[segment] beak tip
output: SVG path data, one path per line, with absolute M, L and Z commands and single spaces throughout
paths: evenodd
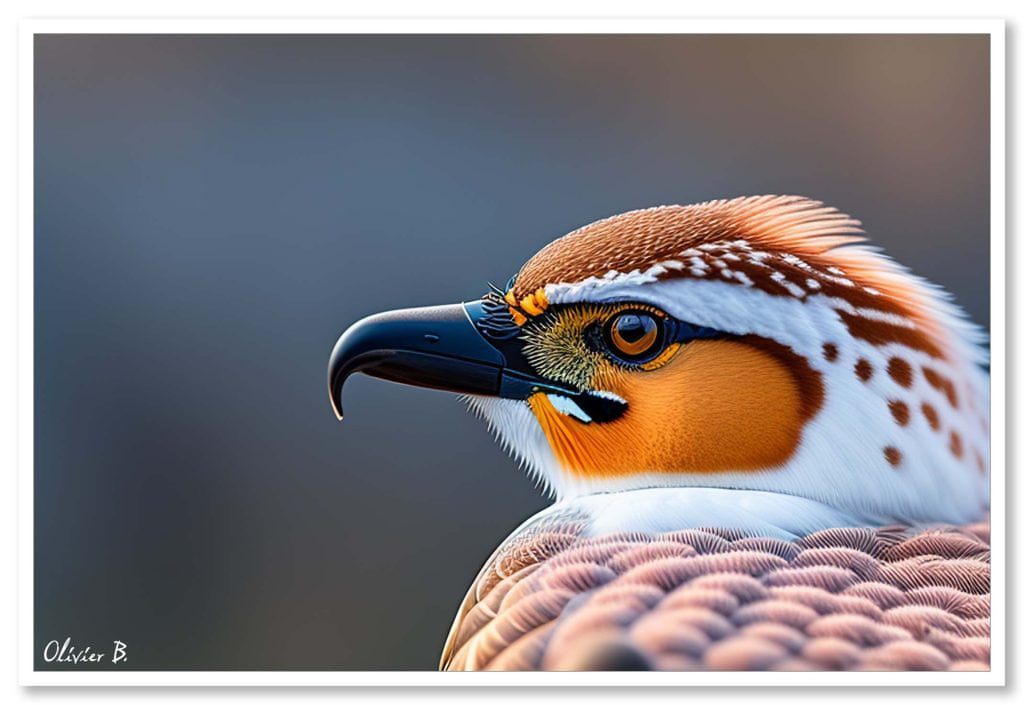
M 336 395 L 333 391 L 329 389 L 329 399 L 332 410 L 338 421 L 343 421 L 343 413 L 341 405 L 340 394 Z

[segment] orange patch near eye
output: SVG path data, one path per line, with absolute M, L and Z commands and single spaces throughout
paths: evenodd
M 769 469 L 786 461 L 797 448 L 804 421 L 815 412 L 820 399 L 806 399 L 808 389 L 820 387 L 820 379 L 802 380 L 801 376 L 818 374 L 766 349 L 739 341 L 712 340 L 687 343 L 666 365 L 649 372 L 600 371 L 593 382 L 596 388 L 615 392 L 630 403 L 624 415 L 613 422 L 584 424 L 557 411 L 545 394 L 536 394 L 528 401 L 557 457 L 566 470 L 583 477 L 609 477 L 649 472 L 719 472 Z
M 504 299 L 509 308 L 509 312 L 515 323 L 521 327 L 528 321 L 527 316 L 540 316 L 550 304 L 542 287 L 534 292 L 526 296 L 521 300 L 517 300 L 513 290 L 505 292 Z
M 520 307 L 528 314 L 532 316 L 537 316 L 543 313 L 544 308 L 534 294 L 530 294 L 522 299 L 520 302 Z M 538 290 L 539 292 L 543 290 Z
M 648 371 L 656 369 L 663 365 L 672 358 L 681 346 L 681 343 L 676 342 L 669 345 L 654 359 L 640 365 L 641 369 Z

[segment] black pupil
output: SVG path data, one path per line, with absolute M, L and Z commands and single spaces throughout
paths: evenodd
M 638 341 L 648 334 L 650 330 L 655 326 L 654 322 L 650 317 L 633 314 L 625 314 L 619 318 L 616 324 L 617 331 L 623 340 L 629 343 L 633 343 Z

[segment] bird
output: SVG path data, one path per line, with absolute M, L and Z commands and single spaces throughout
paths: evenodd
M 458 394 L 553 502 L 498 542 L 459 606 L 438 665 L 445 670 L 989 670 L 989 384 L 985 335 L 941 288 L 915 275 L 868 242 L 860 221 L 809 197 L 763 195 L 630 210 L 583 226 L 543 246 L 510 280 L 473 301 L 379 313 L 352 324 L 336 342 L 328 364 L 329 398 L 340 421 L 344 380 L 355 373 Z

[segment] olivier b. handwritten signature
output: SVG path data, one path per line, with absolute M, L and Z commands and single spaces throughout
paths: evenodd
M 92 646 L 79 647 L 72 644 L 71 638 L 67 637 L 63 642 L 52 640 L 47 643 L 43 651 L 43 660 L 48 663 L 75 664 L 98 664 L 104 661 L 107 653 L 94 650 Z M 110 664 L 118 664 L 127 661 L 126 644 L 119 640 L 114 640 Z

